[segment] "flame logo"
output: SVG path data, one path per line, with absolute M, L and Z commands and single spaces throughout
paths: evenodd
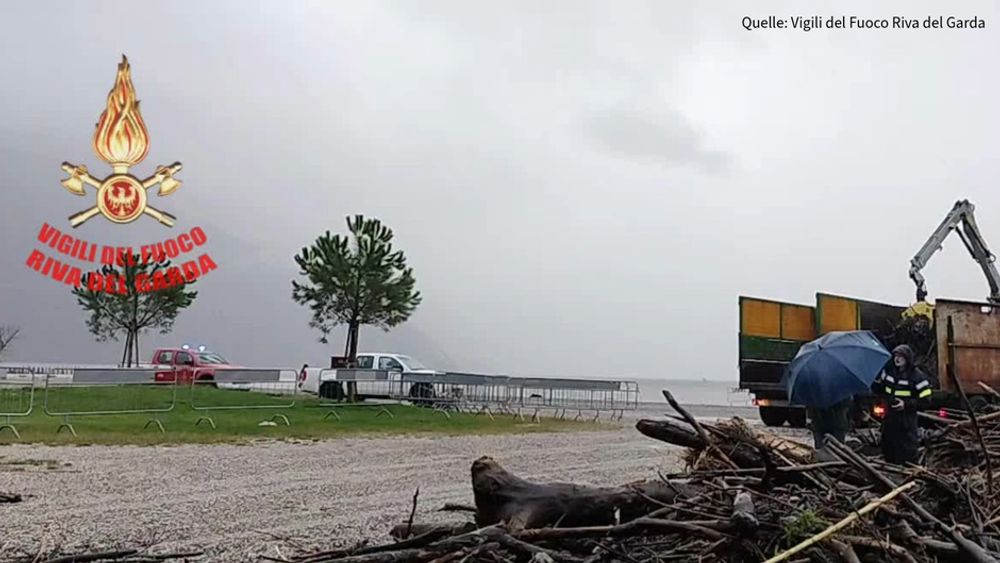
M 107 98 L 107 108 L 101 115 L 97 124 L 93 140 L 93 148 L 97 156 L 122 172 L 140 162 L 146 157 L 149 147 L 149 136 L 141 116 L 130 74 L 130 66 L 124 54 L 118 68 L 115 83 Z

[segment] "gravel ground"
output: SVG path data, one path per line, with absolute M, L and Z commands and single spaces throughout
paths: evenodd
M 456 518 L 433 512 L 447 502 L 472 504 L 469 464 L 480 455 L 490 455 L 511 471 L 528 479 L 615 485 L 679 468 L 679 449 L 641 436 L 628 421 L 621 429 L 567 433 L 427 438 L 406 437 L 338 440 L 306 443 L 266 442 L 250 445 L 197 445 L 166 447 L 49 446 L 17 445 L 0 448 L 0 490 L 25 494 L 25 502 L 0 506 L 0 561 L 10 555 L 58 547 L 69 550 L 155 545 L 153 552 L 205 551 L 206 556 L 191 561 L 248 561 L 265 554 L 274 557 L 292 552 L 296 548 L 333 548 L 335 540 L 384 539 L 391 526 L 407 519 L 415 488 L 420 487 L 418 522 Z M 695 407 L 690 410 L 698 417 L 746 415 L 727 409 Z M 657 408 L 637 415 L 656 417 L 664 411 Z

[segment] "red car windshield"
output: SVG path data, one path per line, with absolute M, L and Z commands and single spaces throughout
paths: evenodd
M 201 352 L 198 356 L 202 364 L 215 365 L 223 365 L 229 363 L 224 358 L 219 355 L 215 353 L 205 352 Z

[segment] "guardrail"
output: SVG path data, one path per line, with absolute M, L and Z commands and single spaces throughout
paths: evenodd
M 28 373 L 26 378 L 7 379 L 10 371 L 6 368 L 0 368 L 0 434 L 8 428 L 16 438 L 20 440 L 20 434 L 13 419 L 30 416 L 33 410 L 36 378 L 35 373 Z
M 176 377 L 167 382 L 157 382 L 155 376 L 157 371 L 164 371 L 151 368 L 75 368 L 68 379 L 64 374 L 46 373 L 43 402 L 43 411 L 47 416 L 62 417 L 62 422 L 56 430 L 57 434 L 66 428 L 73 436 L 77 436 L 76 430 L 71 421 L 71 417 L 104 415 L 157 414 L 173 411 L 177 404 Z M 161 421 L 154 416 L 148 418 L 143 428 L 155 425 L 161 433 L 165 431 Z
M 291 409 L 296 405 L 297 389 L 297 370 L 291 369 L 226 368 L 214 370 L 214 379 L 190 380 L 190 405 L 193 410 L 205 413 L 216 411 L 275 409 Z M 213 429 L 218 428 L 213 418 L 207 414 L 202 414 L 196 421 L 195 426 L 207 421 Z M 272 416 L 268 421 L 275 424 L 277 419 L 290 426 L 290 421 L 286 415 L 279 413 Z M 227 390 L 256 391 L 243 395 L 221 392 Z

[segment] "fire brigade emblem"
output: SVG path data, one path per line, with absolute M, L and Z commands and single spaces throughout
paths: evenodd
M 165 196 L 175 191 L 182 183 L 173 176 L 182 169 L 181 163 L 176 162 L 169 166 L 158 166 L 150 177 L 140 179 L 129 173 L 129 169 L 145 159 L 149 146 L 149 136 L 140 111 L 127 59 L 123 54 L 122 61 L 118 66 L 115 84 L 108 96 L 107 106 L 96 125 L 92 146 L 97 156 L 112 166 L 112 174 L 101 180 L 91 176 L 85 166 L 63 162 L 62 169 L 70 176 L 60 182 L 71 194 L 86 196 L 85 184 L 97 189 L 96 205 L 71 216 L 69 220 L 72 227 L 77 227 L 98 214 L 115 223 L 124 224 L 134 221 L 143 215 L 148 215 L 170 228 L 175 224 L 175 217 L 148 204 L 147 190 L 159 185 L 158 196 Z

